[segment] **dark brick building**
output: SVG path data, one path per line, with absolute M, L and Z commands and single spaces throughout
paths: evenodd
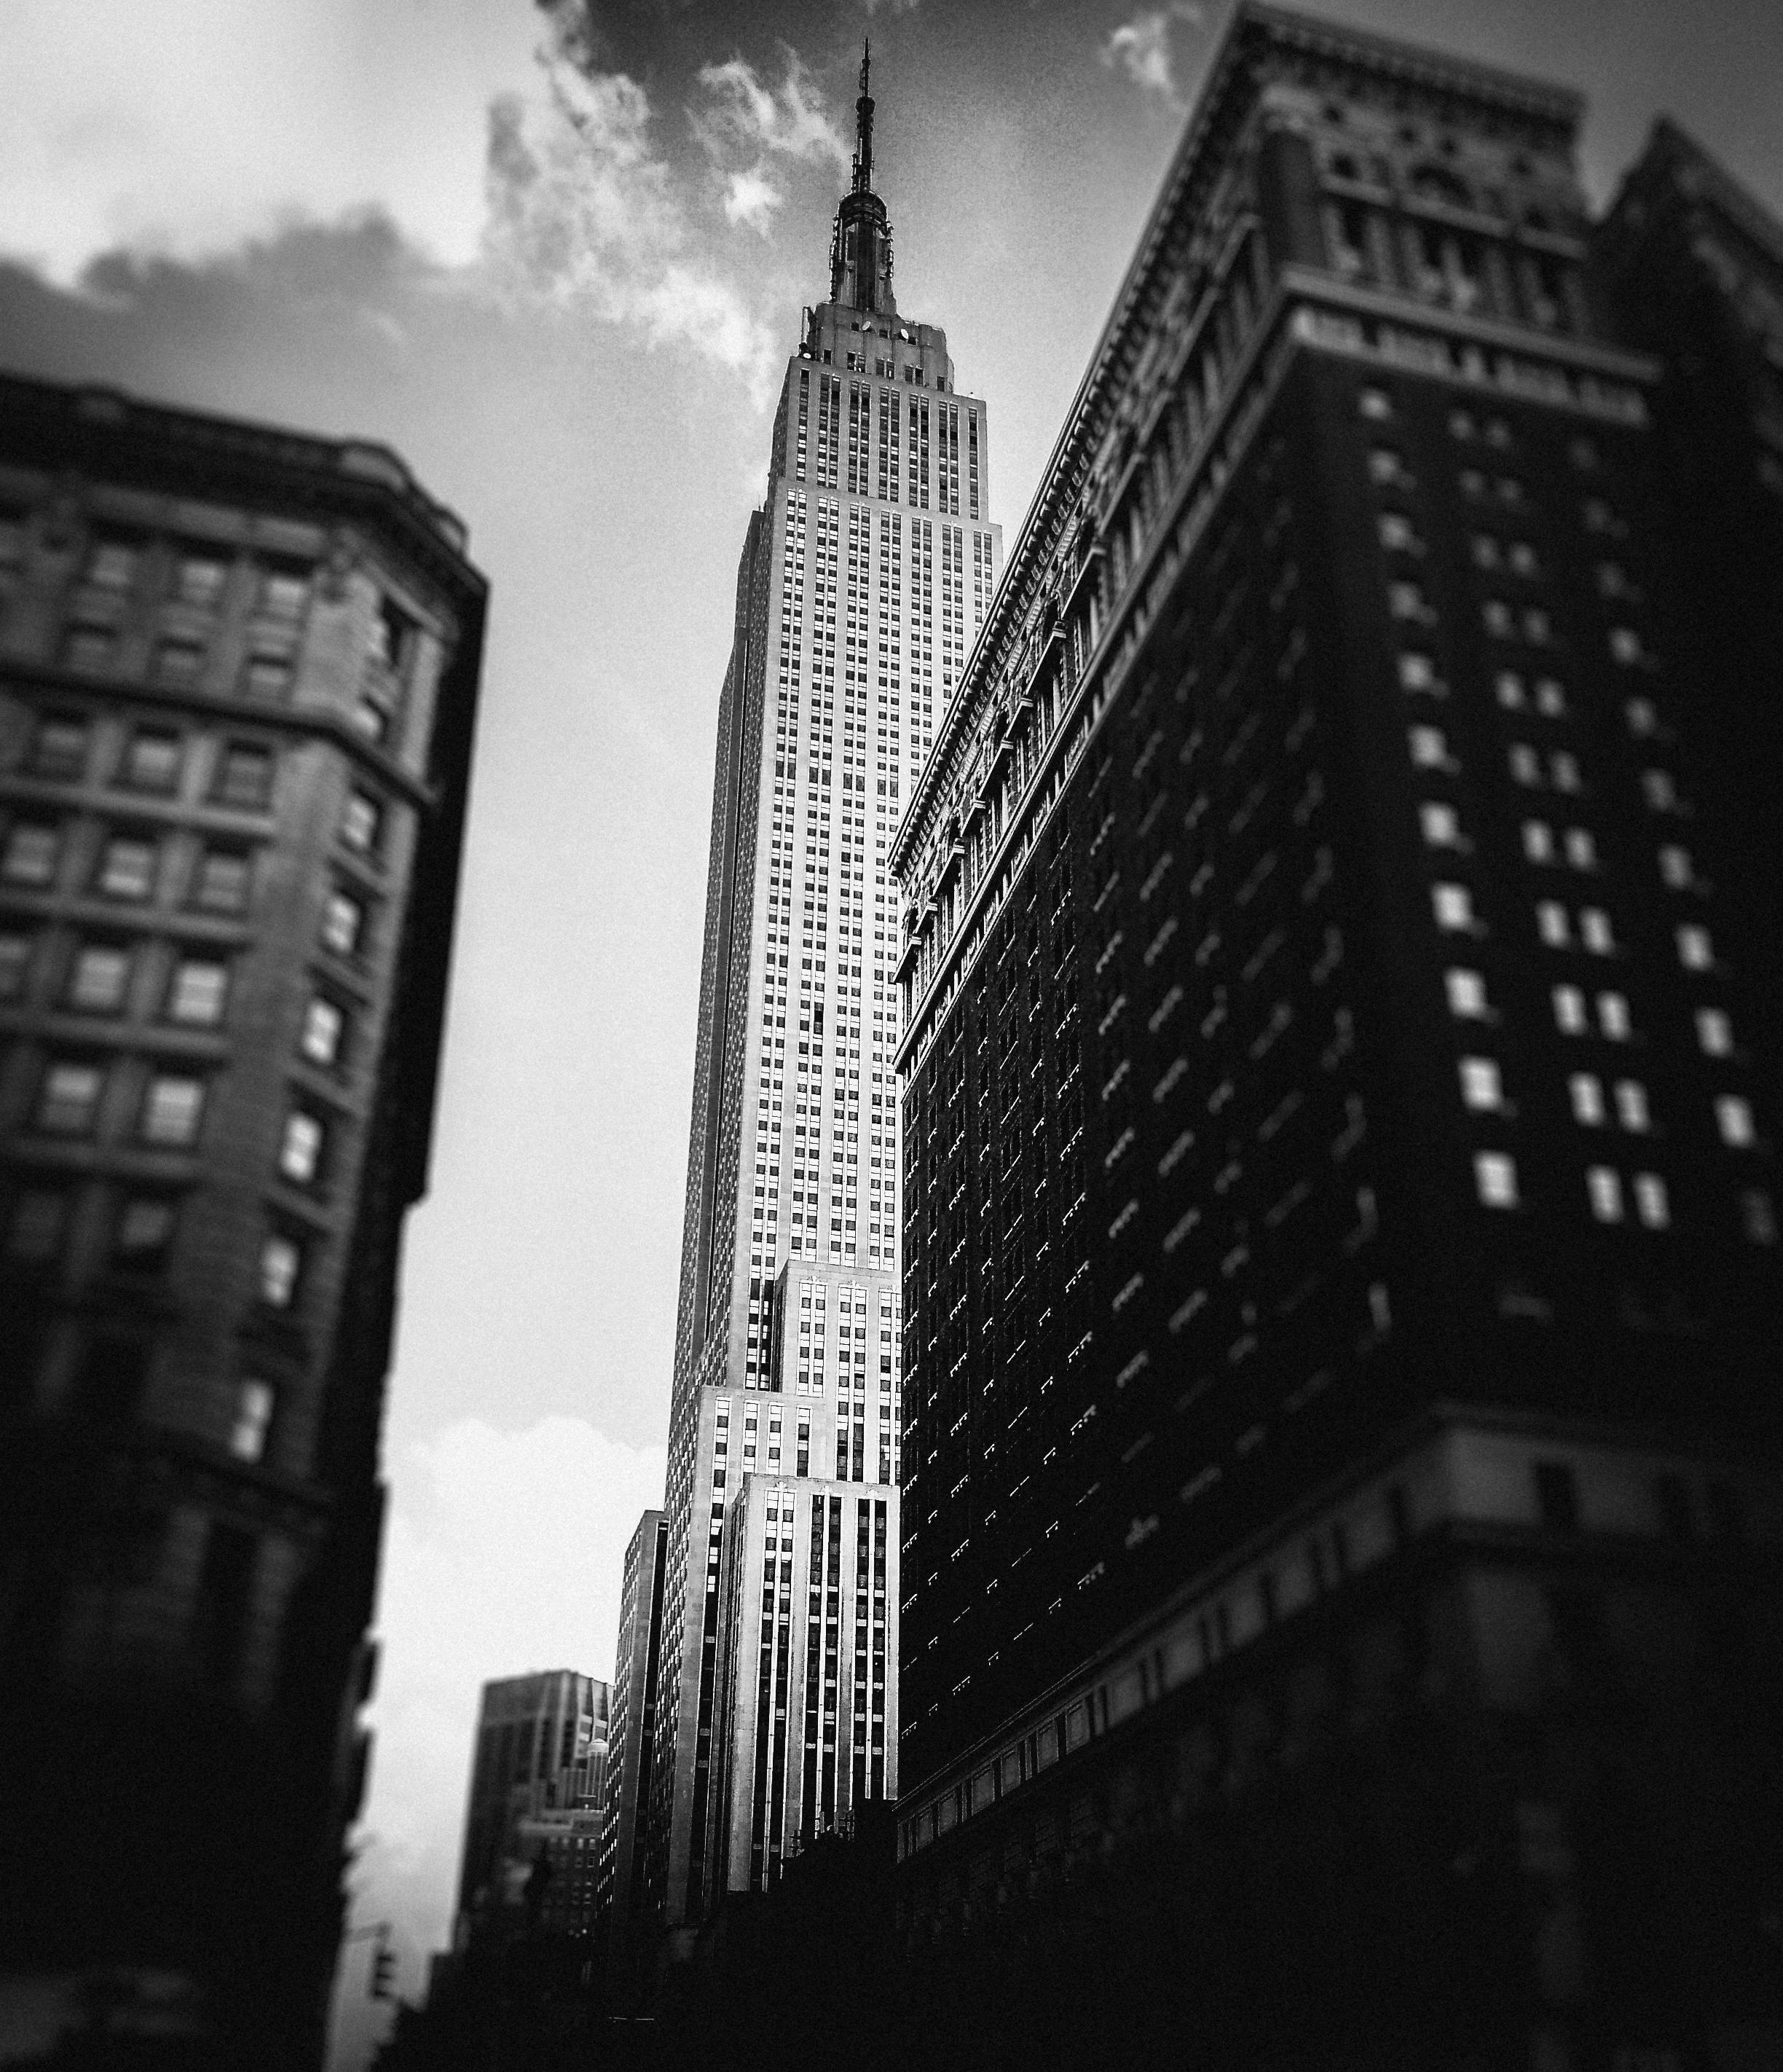
M 1752 1840 L 1778 1801 L 1763 1720 L 1777 1689 L 1774 1161 L 1756 1062 L 1768 971 L 1727 886 L 1723 773 L 1695 720 L 1702 663 L 1668 554 L 1652 360 L 1624 349 L 1593 313 L 1570 92 L 1249 4 L 1225 37 L 894 850 L 905 889 L 905 1513 L 899 1874 L 906 1932 L 958 1980 L 963 2034 L 1006 2005 L 1037 2045 L 1107 2037 L 1130 2015 L 1159 2049 L 1197 2034 L 1220 2061 L 1605 2064 L 1635 2049 L 1680 2066 L 1777 2016 L 1773 1856 Z
M 229 2063 L 316 2063 L 341 1916 L 344 1834 L 363 1787 L 372 1609 L 383 1500 L 377 1450 L 403 1215 L 425 1190 L 487 595 L 458 523 L 388 452 L 10 378 L 0 384 L 0 1880 L 7 1967 L 68 1996 L 101 1970 L 170 2001 L 155 2018 Z

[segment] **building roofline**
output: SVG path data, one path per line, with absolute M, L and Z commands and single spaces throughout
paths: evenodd
M 1686 164 L 1699 178 L 1704 192 L 1691 199 L 1703 199 L 1732 220 L 1736 228 L 1776 264 L 1783 268 L 1783 224 L 1691 132 L 1668 113 L 1656 117 L 1640 155 L 1628 169 L 1602 221 L 1613 226 L 1628 200 L 1648 182 L 1658 179 L 1666 164 Z
M 195 495 L 240 495 L 261 500 L 281 489 L 310 502 L 347 508 L 376 504 L 433 572 L 460 591 L 486 591 L 486 580 L 468 557 L 468 529 L 455 512 L 426 494 L 401 456 L 380 442 L 355 438 L 333 439 L 242 419 L 147 403 L 112 386 L 66 384 L 0 371 L 0 409 L 9 421 L 8 443 L 16 453 L 29 454 L 35 433 L 49 458 L 64 464 L 90 449 L 93 471 L 128 476 L 140 470 L 160 484 L 185 473 Z
M 926 812 L 938 790 L 945 760 L 965 723 L 965 688 L 976 661 L 1012 623 L 1019 574 L 1039 558 L 1045 522 L 1057 511 L 1066 456 L 1085 434 L 1094 397 L 1108 380 L 1140 296 L 1154 271 L 1159 247 L 1177 215 L 1181 193 L 1198 168 L 1209 132 L 1222 111 L 1232 76 L 1253 37 L 1330 55 L 1502 108 L 1508 101 L 1522 112 L 1573 130 L 1587 105 L 1581 93 L 1312 16 L 1255 0 L 1239 0 L 1210 58 L 1160 189 L 1005 563 L 1005 570 L 972 656 L 889 850 L 888 866 L 895 876 L 909 858 L 921 812 Z M 1024 594 L 1020 608 L 1024 615 L 1033 600 Z

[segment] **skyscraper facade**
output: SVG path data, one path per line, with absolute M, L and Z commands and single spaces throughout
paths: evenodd
M 459 524 L 385 449 L 150 407 L 111 393 L 0 381 L 0 1754 L 9 1779 L 0 1831 L 6 1961 L 64 1980 L 87 1967 L 182 1980 L 180 2020 L 241 2062 L 316 2062 L 341 1918 L 344 1839 L 364 1776 L 370 1622 L 382 1511 L 379 1437 L 403 1216 L 425 1190 L 487 595 Z
M 631 1944 L 633 1924 L 640 1914 L 643 1862 L 640 1823 L 650 1800 L 650 1774 L 653 1755 L 668 1525 L 661 1511 L 646 1509 L 628 1544 L 622 1569 L 620 1610 L 609 1725 L 610 1752 L 597 1875 L 598 1914 L 608 1950 L 615 1962 L 622 1964 Z
M 669 1451 L 667 1568 L 647 1864 L 651 1913 L 672 1928 L 697 1920 L 718 1893 L 766 1883 L 790 1844 L 845 1821 L 853 1804 L 896 1791 L 898 1357 L 896 1110 L 889 1067 L 896 1030 L 889 966 L 896 945 L 886 845 L 989 603 L 1001 549 L 990 517 L 984 404 L 956 391 L 943 332 L 898 314 L 886 210 L 872 187 L 873 108 L 863 65 L 853 179 L 835 220 L 829 299 L 808 312 L 774 418 L 768 499 L 750 519 L 737 581 L 733 645 L 721 697 Z
M 1598 2064 L 1629 2048 L 1696 2053 L 1760 1992 L 1762 1873 L 1728 1808 L 1777 1803 L 1778 1771 L 1756 1737 L 1778 1667 L 1759 1625 L 1781 1521 L 1772 1360 L 1778 1262 L 1771 1129 L 1754 1072 L 1767 976 L 1738 923 L 1717 830 L 1725 779 L 1693 723 L 1697 660 L 1675 602 L 1653 434 L 1656 364 L 1617 344 L 1592 314 L 1571 93 L 1246 1 L 1230 23 L 891 856 L 904 892 L 905 1453 L 899 1843 L 906 1926 L 986 1936 L 1046 1891 L 1093 1890 L 1068 1933 L 1033 1935 L 1035 2006 L 1072 2012 L 1046 1975 L 1066 1950 L 1094 1950 L 1158 2045 L 1276 2025 L 1280 2062 L 1469 2044 L 1495 2063 Z M 1362 1888 L 1376 1914 L 1352 1925 L 1340 1895 Z

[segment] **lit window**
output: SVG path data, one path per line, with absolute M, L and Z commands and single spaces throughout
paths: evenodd
M 1555 902 L 1545 901 L 1537 903 L 1536 912 L 1539 937 L 1545 945 L 1558 948 L 1567 946 L 1570 940 L 1568 915 L 1564 906 Z
M 1514 620 L 1510 606 L 1505 601 L 1494 599 L 1485 602 L 1482 606 L 1482 619 L 1486 631 L 1495 637 L 1509 638 L 1514 631 Z
M 1623 1219 L 1624 1210 L 1621 1176 L 1613 1168 L 1593 1166 L 1586 1173 L 1588 1195 L 1594 1217 L 1601 1223 L 1617 1223 Z
M 1557 1028 L 1564 1034 L 1584 1034 L 1588 1026 L 1584 997 L 1579 987 L 1562 985 L 1553 989 L 1551 996 Z
M 8 832 L 3 853 L 0 857 L 0 878 L 12 885 L 33 886 L 49 886 L 55 878 L 59 845 L 59 831 L 53 824 L 16 821 Z
M 1646 697 L 1633 697 L 1625 701 L 1624 709 L 1625 723 L 1629 734 L 1636 738 L 1653 738 L 1658 734 L 1658 722 L 1656 705 Z
M 1667 1188 L 1663 1179 L 1658 1174 L 1643 1173 L 1633 1176 L 1633 1187 L 1637 1216 L 1645 1227 L 1654 1229 L 1669 1228 L 1671 1221 Z
M 290 569 L 270 569 L 262 576 L 257 608 L 267 616 L 290 620 L 300 618 L 307 603 L 310 584 L 307 573 Z
M 149 898 L 154 888 L 155 850 L 151 841 L 134 837 L 117 837 L 107 841 L 102 851 L 96 886 L 101 893 L 116 898 L 138 901 Z
M 1472 557 L 1475 565 L 1485 569 L 1494 569 L 1501 565 L 1502 553 L 1499 542 L 1493 535 L 1482 534 L 1473 536 L 1470 544 Z
M 1389 614 L 1396 619 L 1412 621 L 1422 619 L 1426 615 L 1423 593 L 1419 585 L 1411 582 L 1397 581 L 1388 584 Z
M 119 947 L 88 944 L 78 952 L 68 984 L 68 1005 L 82 1011 L 105 1013 L 118 1011 L 124 1005 L 129 968 L 129 953 Z
M 1618 1118 L 1624 1129 L 1635 1133 L 1645 1133 L 1651 1128 L 1650 1113 L 1646 1089 L 1642 1083 L 1631 1079 L 1623 1079 L 1616 1083 L 1615 1096 Z
M 1777 1224 L 1771 1195 L 1763 1189 L 1744 1190 L 1740 1198 L 1744 1231 L 1748 1241 L 1767 1244 L 1777 1242 Z
M 1568 1088 L 1574 1120 L 1584 1126 L 1600 1126 L 1606 1118 L 1601 1083 L 1594 1075 L 1579 1073 L 1569 1075 Z
M 1464 1103 L 1469 1109 L 1497 1111 L 1503 1107 L 1501 1069 L 1494 1060 L 1476 1057 L 1465 1057 L 1459 1061 L 1459 1073 Z
M 47 1133 L 59 1135 L 83 1135 L 93 1127 L 103 1083 L 101 1068 L 88 1063 L 64 1061 L 51 1064 L 42 1082 L 35 1116 L 36 1127 Z
M 1379 540 L 1382 547 L 1391 550 L 1413 552 L 1418 550 L 1419 542 L 1411 520 L 1402 513 L 1384 512 L 1379 515 L 1378 523 Z
M 1713 1007 L 1697 1009 L 1695 1022 L 1699 1045 L 1705 1054 L 1722 1057 L 1732 1055 L 1733 1046 L 1731 1018 L 1724 1010 Z
M 1604 955 L 1613 954 L 1616 947 L 1609 915 L 1602 910 L 1588 907 L 1582 911 L 1580 917 L 1581 935 L 1586 949 L 1594 954 Z
M 1544 821 L 1528 820 L 1523 823 L 1522 830 L 1523 852 L 1526 861 L 1547 864 L 1554 859 L 1554 845 L 1551 828 Z
M 302 1260 L 298 1244 L 288 1236 L 275 1234 L 265 1239 L 260 1259 L 259 1289 L 261 1299 L 270 1306 L 283 1309 L 290 1306 L 295 1295 Z
M 1437 926 L 1446 931 L 1473 931 L 1477 925 L 1473 911 L 1470 893 L 1465 887 L 1451 883 L 1442 883 L 1432 887 L 1432 904 Z
M 1598 1022 L 1601 1033 L 1612 1040 L 1628 1040 L 1632 1035 L 1632 1022 L 1628 1003 L 1625 996 L 1615 992 L 1604 992 L 1597 996 Z
M 1550 757 L 1550 770 L 1552 781 L 1556 789 L 1564 793 L 1576 794 L 1582 789 L 1582 784 L 1577 758 L 1571 754 L 1564 750 L 1556 752 Z
M 1508 766 L 1513 779 L 1519 784 L 1531 787 L 1539 786 L 1542 782 L 1540 760 L 1534 749 L 1527 744 L 1516 743 L 1511 745 L 1507 752 Z
M 1675 937 L 1680 963 L 1686 969 L 1702 971 L 1711 969 L 1715 963 L 1711 941 L 1708 930 L 1699 924 L 1685 924 L 1676 928 Z
M 1537 711 L 1544 717 L 1556 718 L 1564 717 L 1567 711 L 1566 700 L 1561 686 L 1551 678 L 1545 678 L 1539 680 L 1535 687 L 1534 701 Z
M 170 793 L 176 788 L 179 774 L 182 745 L 179 734 L 168 730 L 145 729 L 136 732 L 129 743 L 122 775 L 124 782 L 133 788 L 160 793 Z
M 1680 845 L 1667 845 L 1658 850 L 1658 862 L 1662 882 L 1671 890 L 1686 890 L 1691 887 L 1693 879 L 1693 868 L 1690 853 Z
M 364 910 L 359 902 L 339 890 L 331 893 L 325 908 L 321 935 L 325 947 L 344 956 L 354 954 L 359 945 L 364 924 Z
M 204 1092 L 203 1081 L 189 1077 L 158 1074 L 150 1078 L 142 1112 L 142 1135 L 147 1142 L 169 1146 L 187 1146 L 195 1141 L 202 1115 Z
M 97 541 L 91 552 L 85 574 L 86 581 L 97 587 L 119 591 L 129 590 L 134 579 L 138 558 L 138 549 L 134 543 L 114 540 Z
M 324 1138 L 323 1125 L 317 1117 L 300 1110 L 294 1110 L 286 1118 L 278 1159 L 279 1170 L 286 1178 L 303 1184 L 313 1182 L 318 1171 Z
M 1359 413 L 1367 418 L 1380 421 L 1391 419 L 1394 414 L 1391 400 L 1386 392 L 1376 388 L 1368 387 L 1359 391 L 1358 403 Z
M 300 1038 L 300 1047 L 305 1058 L 324 1066 L 334 1064 L 339 1057 L 345 1021 L 343 1012 L 334 1001 L 318 996 L 311 997 L 306 1006 Z
M 1517 1207 L 1519 1200 L 1514 1161 L 1506 1154 L 1497 1153 L 1481 1153 L 1475 1155 L 1474 1166 L 1477 1197 L 1485 1206 L 1506 1209 Z
M 1524 679 L 1514 672 L 1500 672 L 1494 679 L 1495 696 L 1500 706 L 1507 710 L 1522 710 L 1526 704 Z
M 1756 1138 L 1752 1107 L 1748 1100 L 1741 1096 L 1726 1096 L 1717 1098 L 1715 1105 L 1717 1124 L 1723 1143 L 1736 1148 L 1751 1148 Z
M 1532 644 L 1547 644 L 1551 638 L 1551 623 L 1549 613 L 1539 608 L 1526 609 L 1522 615 L 1522 630 L 1525 639 Z
M 1462 845 L 1458 816 L 1452 806 L 1436 803 L 1425 803 L 1419 806 L 1419 819 L 1424 839 L 1429 846 L 1457 848 Z
M 1599 867 L 1594 837 L 1589 831 L 1583 828 L 1571 828 L 1567 831 L 1564 839 L 1567 861 L 1571 867 L 1583 870 L 1594 870 Z
M 228 1441 L 229 1451 L 236 1457 L 249 1462 L 259 1461 L 264 1455 L 275 1404 L 275 1393 L 270 1384 L 258 1378 L 248 1378 L 238 1383 L 234 1417 Z
M 212 959 L 182 959 L 176 966 L 168 998 L 167 1011 L 170 1020 L 193 1026 L 213 1026 L 222 1022 L 226 1001 L 228 973 L 226 964 Z
M 1626 666 L 1637 666 L 1644 659 L 1644 648 L 1638 633 L 1633 629 L 1624 627 L 1612 628 L 1608 639 L 1612 657 L 1618 663 Z
M 1432 657 L 1427 654 L 1415 651 L 1401 653 L 1398 658 L 1398 673 L 1401 687 L 1409 691 L 1429 691 L 1436 686 L 1436 672 Z
M 1649 808 L 1658 812 L 1675 810 L 1679 800 L 1670 773 L 1662 769 L 1649 768 L 1641 773 L 1643 793 Z
M 1532 545 L 1524 540 L 1511 542 L 1509 551 L 1510 565 L 1514 573 L 1522 577 L 1533 578 L 1539 574 L 1539 559 Z
M 1450 1012 L 1458 1019 L 1486 1019 L 1489 1013 L 1484 979 L 1478 972 L 1452 967 L 1445 972 L 1445 989 Z

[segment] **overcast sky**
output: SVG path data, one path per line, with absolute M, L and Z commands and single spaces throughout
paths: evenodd
M 879 180 L 894 227 L 901 310 L 946 327 L 962 386 L 988 399 L 992 512 L 1013 537 L 1148 209 L 1225 9 L 1107 0 L 632 1 L 541 8 L 509 0 L 6 0 L 0 97 L 0 362 L 191 405 L 388 441 L 465 520 L 494 595 L 432 1194 L 410 1222 L 385 1453 L 394 1494 L 380 1612 L 385 1654 L 355 1918 L 396 1919 L 406 1992 L 446 1932 L 478 1683 L 537 1666 L 611 1671 L 621 1551 L 639 1509 L 661 1494 L 717 705 L 743 527 L 762 490 L 773 398 L 805 303 L 825 292 L 829 216 L 846 165 L 861 33 L 873 34 Z M 1661 109 L 1678 116 L 1773 209 L 1783 209 L 1783 10 L 1772 0 L 1345 0 L 1348 18 L 1586 88 L 1585 171 L 1601 200 Z M 340 2066 L 358 2066 L 368 2033 L 356 1957 L 342 2006 Z

